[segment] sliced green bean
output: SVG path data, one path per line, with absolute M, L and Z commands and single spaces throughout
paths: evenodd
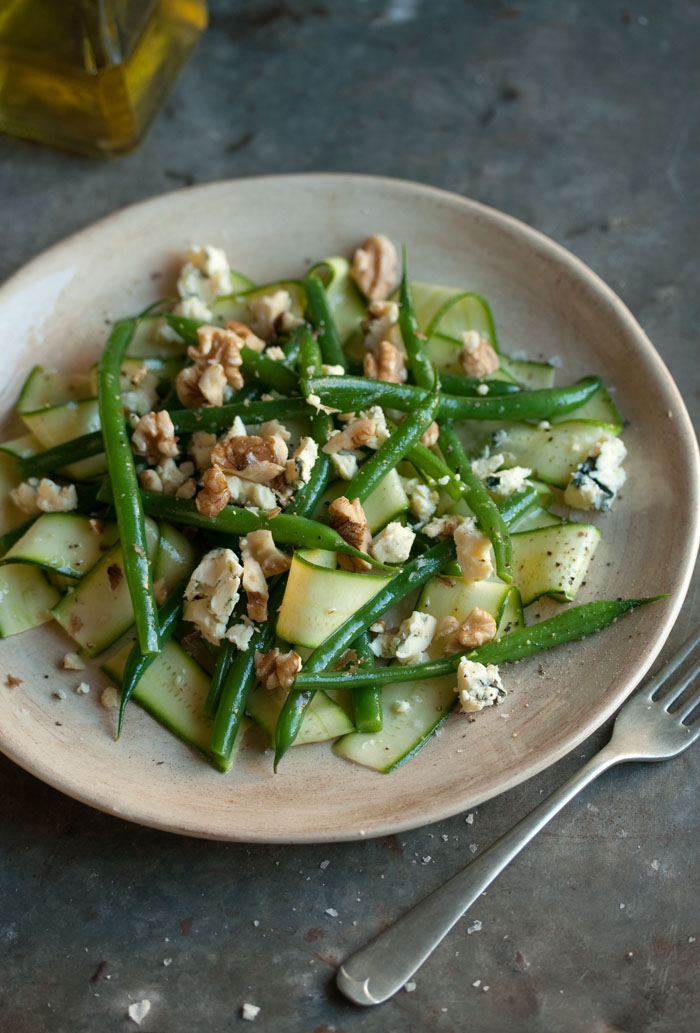
M 246 650 L 237 652 L 229 666 L 223 685 L 212 729 L 210 744 L 211 760 L 220 770 L 227 771 L 232 751 L 249 694 L 257 680 L 254 660 L 256 652 L 266 653 L 273 647 L 275 638 L 275 621 L 269 620 L 256 628 Z M 270 611 L 275 613 L 281 603 L 286 578 L 282 578 L 270 592 Z
M 350 688 L 380 683 L 413 682 L 455 673 L 463 656 L 474 662 L 497 664 L 516 661 L 550 648 L 585 637 L 603 629 L 631 609 L 666 597 L 657 596 L 641 599 L 600 600 L 576 606 L 534 625 L 517 629 L 482 646 L 442 659 L 414 665 L 378 667 L 372 671 L 343 672 L 343 686 Z M 312 671 L 305 668 L 298 674 L 294 690 L 299 693 L 310 693 L 337 685 L 337 673 L 319 670 Z
M 352 699 L 355 727 L 358 732 L 375 733 L 381 731 L 383 726 L 383 713 L 381 689 L 377 684 L 352 687 Z M 374 655 L 369 647 L 369 639 L 366 632 L 355 640 L 353 644 L 357 656 L 360 669 L 366 672 L 375 668 Z
M 313 273 L 309 273 L 304 281 L 307 300 L 307 312 L 309 320 L 318 332 L 318 340 L 324 363 L 331 365 L 341 365 L 345 370 L 347 360 L 341 345 L 333 317 L 328 304 L 325 288 L 320 278 Z
M 573 410 L 588 401 L 602 385 L 599 377 L 586 377 L 572 385 L 563 387 L 520 391 L 509 395 L 476 397 L 449 395 L 441 395 L 438 417 L 459 419 L 490 420 L 517 420 L 542 419 Z M 326 404 L 344 412 L 367 408 L 374 403 L 411 413 L 425 404 L 430 394 L 426 389 L 407 384 L 392 384 L 360 377 L 339 377 L 309 378 L 301 383 L 303 395 L 315 394 Z
M 498 504 L 498 508 L 502 518 L 506 525 L 510 525 L 539 503 L 540 493 L 534 486 L 527 486 L 521 490 L 507 497 Z
M 18 461 L 20 476 L 24 479 L 31 477 L 39 477 L 59 470 L 63 467 L 79 460 L 100 454 L 104 449 L 102 431 L 93 431 L 62 443 Z
M 329 455 L 323 452 L 323 447 L 327 442 L 333 429 L 333 421 L 330 415 L 320 411 L 311 417 L 311 434 L 318 447 L 318 455 L 311 472 L 308 482 L 299 488 L 290 504 L 285 509 L 285 514 L 308 517 L 312 516 L 332 476 L 332 462 Z M 321 371 L 322 357 L 319 345 L 306 325 L 299 337 L 300 347 L 299 362 L 305 373 Z
M 283 362 L 271 358 L 264 353 L 260 354 L 243 345 L 240 350 L 242 361 L 240 369 L 244 379 L 262 383 L 267 387 L 286 395 L 298 393 L 298 375 Z
M 144 654 L 141 650 L 139 643 L 135 642 L 128 656 L 123 673 L 116 739 L 121 735 L 126 706 L 132 697 L 140 679 L 156 658 L 156 654 Z M 171 638 L 181 620 L 184 604 L 184 592 L 189 579 L 185 578 L 172 592 L 158 611 L 161 647 Z
M 439 380 L 441 389 L 445 394 L 462 395 L 468 395 L 482 397 L 486 395 L 493 396 L 507 395 L 521 392 L 525 389 L 520 384 L 511 381 L 494 379 L 488 380 L 463 375 L 440 373 Z
M 506 524 L 496 504 L 487 491 L 480 477 L 472 471 L 471 463 L 451 422 L 447 421 L 440 427 L 439 445 L 447 463 L 459 477 L 464 485 L 464 497 L 481 530 L 491 541 L 493 548 L 497 575 L 504 581 L 508 582 L 512 581 L 512 545 Z
M 419 333 L 417 320 L 413 306 L 407 274 L 406 250 L 404 246 L 402 250 L 403 260 L 403 268 L 399 294 L 399 326 L 405 349 L 408 368 L 416 384 L 432 392 L 438 387 L 437 373 L 433 363 L 428 356 L 425 337 Z
M 418 442 L 411 449 L 405 457 L 416 467 L 432 482 L 430 486 L 436 488 L 440 488 L 447 492 L 453 500 L 459 500 L 463 494 L 464 487 L 461 481 L 446 464 L 443 460 L 422 443 Z
M 310 674 L 333 667 L 349 644 L 365 631 L 392 606 L 423 584 L 456 556 L 454 540 L 450 537 L 409 562 L 371 599 L 353 614 L 317 647 L 306 662 L 304 670 Z M 307 709 L 316 689 L 298 689 L 293 686 L 280 713 L 275 731 L 275 770 L 284 754 L 297 737 Z M 348 674 L 343 673 L 343 685 L 347 684 Z
M 263 423 L 273 419 L 281 420 L 300 418 L 309 419 L 310 409 L 304 398 L 288 399 L 283 398 L 274 400 L 233 402 L 219 407 L 206 407 L 194 409 L 185 409 L 170 413 L 176 433 L 190 433 L 200 429 L 212 432 L 220 432 L 228 429 L 233 423 L 237 415 L 247 424 Z
M 139 321 L 133 318 L 116 322 L 99 363 L 97 372 L 98 392 L 98 405 L 109 475 L 114 494 L 114 504 L 123 550 L 124 570 L 132 603 L 140 648 L 144 654 L 157 653 L 160 647 L 158 615 L 149 560 L 143 510 L 135 467 L 121 403 L 120 373 L 122 361 Z
M 364 559 L 377 569 L 390 569 L 346 543 L 344 539 L 330 527 L 304 517 L 283 513 L 270 517 L 245 508 L 228 505 L 215 517 L 206 516 L 198 511 L 194 502 L 159 493 L 141 490 L 144 510 L 150 515 L 175 523 L 189 525 L 234 535 L 243 535 L 256 530 L 269 530 L 276 543 L 289 544 L 304 548 L 315 548 L 342 553 Z

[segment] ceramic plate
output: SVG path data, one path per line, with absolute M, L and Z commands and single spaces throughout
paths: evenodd
M 503 350 L 560 359 L 559 383 L 597 372 L 614 388 L 616 402 L 629 424 L 626 431 L 628 481 L 612 512 L 599 520 L 605 535 L 579 600 L 670 594 L 668 600 L 634 612 L 604 634 L 504 669 L 509 699 L 470 723 L 455 714 L 416 758 L 390 775 L 381 775 L 334 757 L 328 744 L 292 748 L 275 776 L 270 753 L 244 747 L 228 775 L 217 774 L 134 705 L 119 744 L 113 741 L 114 716 L 97 702 L 104 679 L 96 668 L 83 673 L 93 690 L 87 698 L 71 691 L 82 677 L 59 669 L 71 642 L 52 624 L 1 643 L 0 749 L 18 764 L 61 791 L 102 810 L 142 824 L 197 836 L 255 842 L 301 842 L 352 839 L 401 831 L 453 815 L 529 778 L 573 748 L 609 716 L 644 674 L 662 646 L 683 601 L 698 542 L 698 461 L 694 434 L 678 392 L 657 353 L 621 301 L 588 268 L 552 241 L 509 217 L 458 196 L 410 183 L 363 176 L 299 175 L 223 182 L 177 192 L 123 210 L 56 246 L 30 263 L 0 289 L 0 323 L 6 344 L 0 359 L 5 438 L 22 432 L 11 411 L 25 374 L 35 362 L 75 369 L 94 360 L 104 342 L 107 319 L 133 313 L 172 289 L 184 247 L 193 242 L 223 245 L 233 265 L 259 282 L 302 274 L 313 260 L 336 253 L 348 255 L 369 233 L 381 231 L 409 248 L 412 277 L 480 292 L 491 302 Z M 20 686 L 5 687 L 7 673 L 23 679 Z M 51 696 L 59 686 L 67 692 L 64 701 Z

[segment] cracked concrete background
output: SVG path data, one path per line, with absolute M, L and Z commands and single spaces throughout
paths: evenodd
M 604 728 L 574 753 L 531 781 L 465 815 L 397 837 L 331 846 L 269 847 L 201 842 L 128 825 L 66 799 L 0 757 L 0 1029 L 5 1033 L 89 1033 L 135 1029 L 126 1009 L 146 997 L 152 1005 L 140 1028 L 166 1033 L 239 1028 L 243 1001 L 260 1006 L 256 1028 L 277 1033 L 428 1030 L 432 1033 L 556 1033 L 692 1033 L 700 1000 L 700 876 L 697 863 L 699 750 L 660 767 L 631 766 L 608 774 L 567 808 L 476 904 L 408 987 L 380 1009 L 362 1012 L 342 1000 L 331 984 L 338 961 L 495 839 L 583 762 L 607 737 Z M 419 180 L 473 197 L 522 219 L 574 251 L 617 291 L 643 325 L 673 373 L 697 426 L 699 411 L 698 302 L 700 6 L 692 2 L 531 0 L 508 6 L 481 0 L 358 0 L 354 3 L 212 1 L 211 23 L 147 137 L 136 153 L 112 162 L 97 162 L 0 137 L 0 280 L 48 245 L 125 204 L 188 184 L 261 173 L 315 170 L 362 171 Z M 666 653 L 690 631 L 700 610 L 697 587 L 692 589 Z

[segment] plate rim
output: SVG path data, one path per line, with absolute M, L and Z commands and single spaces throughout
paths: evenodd
M 330 172 L 294 172 L 222 179 L 165 192 L 122 206 L 55 242 L 29 259 L 0 285 L 0 303 L 43 263 L 73 244 L 88 240 L 121 220 L 127 220 L 141 209 L 177 202 L 177 198 L 234 189 L 239 185 L 281 184 L 285 181 L 347 181 L 378 184 L 388 189 L 416 193 L 466 208 L 476 214 L 499 223 L 512 233 L 518 234 L 541 253 L 565 264 L 590 292 L 607 305 L 643 348 L 669 393 L 674 397 L 683 436 L 689 446 L 689 487 L 697 498 L 700 481 L 700 456 L 696 435 L 681 393 L 664 361 L 626 304 L 598 273 L 565 247 L 547 235 L 508 213 L 452 191 L 406 179 L 360 173 Z M 667 608 L 663 625 L 635 676 L 584 725 L 555 749 L 522 766 L 511 778 L 502 780 L 488 791 L 471 797 L 467 805 L 435 807 L 421 817 L 414 816 L 385 825 L 325 834 L 323 830 L 293 836 L 270 833 L 262 835 L 229 834 L 181 825 L 158 817 L 124 813 L 117 808 L 91 800 L 88 794 L 82 793 L 39 771 L 6 744 L 0 730 L 0 751 L 21 768 L 63 794 L 94 809 L 150 828 L 198 838 L 247 843 L 294 844 L 351 841 L 404 832 L 443 820 L 495 797 L 528 780 L 558 761 L 591 735 L 613 714 L 644 677 L 662 649 L 681 610 L 688 590 L 700 544 L 700 512 L 696 511 L 692 531 L 685 543 L 685 553 L 688 558 L 680 586 Z

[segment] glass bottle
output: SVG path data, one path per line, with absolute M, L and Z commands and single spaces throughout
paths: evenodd
M 206 0 L 1 0 L 0 5 L 0 130 L 91 155 L 117 155 L 135 147 L 161 104 L 187 56 L 207 23 Z

